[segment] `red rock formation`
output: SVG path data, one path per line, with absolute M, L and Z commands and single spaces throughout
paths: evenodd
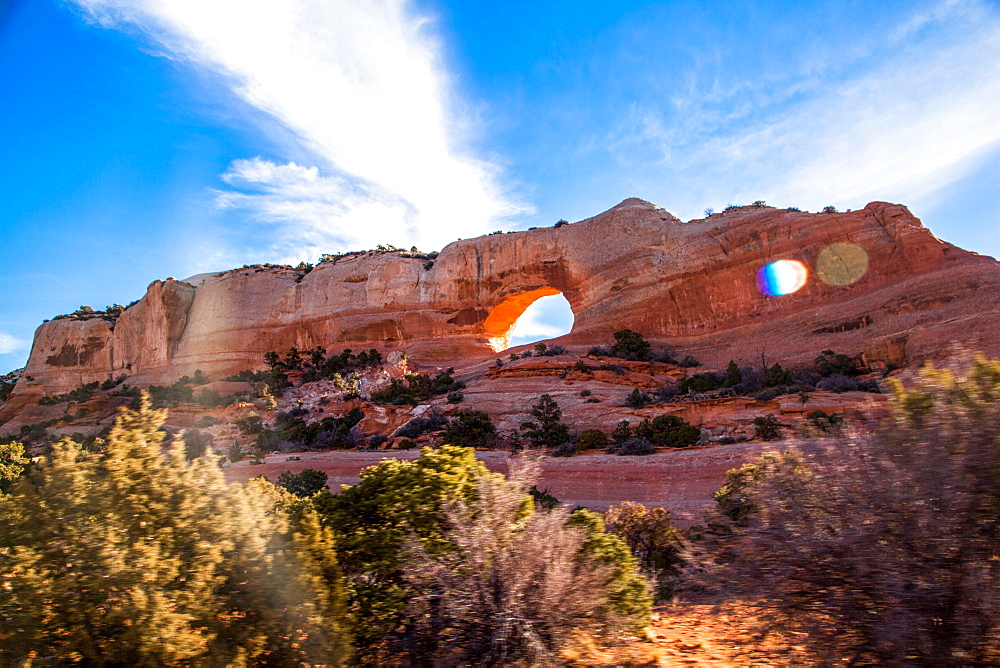
M 49 321 L 38 328 L 27 368 L 11 399 L 0 410 L 0 420 L 39 395 L 63 392 L 85 382 L 128 374 L 132 384 L 165 383 L 199 368 L 215 380 L 245 368 L 260 368 L 265 351 L 322 346 L 331 351 L 348 347 L 404 350 L 416 363 L 458 363 L 484 359 L 504 344 L 516 317 L 538 296 L 562 292 L 576 315 L 573 331 L 559 342 L 578 347 L 607 343 L 613 331 L 627 327 L 712 365 L 734 360 L 804 362 L 826 347 L 855 356 L 869 364 L 912 364 L 937 355 L 954 341 L 1000 356 L 1000 263 L 937 240 L 904 206 L 877 202 L 853 212 L 812 214 L 766 207 L 741 207 L 686 224 L 651 203 L 632 198 L 597 216 L 571 225 L 457 241 L 447 246 L 433 262 L 405 253 L 371 252 L 322 263 L 308 273 L 289 268 L 246 268 L 219 273 L 192 284 L 172 279 L 151 283 L 146 296 L 112 323 L 99 319 Z M 852 243 L 867 252 L 868 270 L 851 285 L 829 285 L 815 278 L 819 253 L 834 243 Z M 813 276 L 802 289 L 785 297 L 764 297 L 756 287 L 756 274 L 762 265 L 780 258 L 801 261 Z

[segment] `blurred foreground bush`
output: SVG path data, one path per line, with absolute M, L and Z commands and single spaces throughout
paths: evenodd
M 266 500 L 249 488 L 226 484 L 215 458 L 199 457 L 188 463 L 181 439 L 163 443 L 165 411 L 152 410 L 145 395 L 138 412 L 123 412 L 109 434 L 105 452 L 91 455 L 67 438 L 54 446 L 51 456 L 13 484 L 10 495 L 0 498 L 0 655 L 6 665 L 31 665 L 34 660 L 92 665 L 220 665 L 326 663 L 340 666 L 351 656 L 343 582 L 335 559 L 332 534 L 320 526 L 316 513 L 304 507 L 294 514 L 268 511 Z
M 892 416 L 878 434 L 802 443 L 796 452 L 767 455 L 758 463 L 730 472 L 726 485 L 716 497 L 720 507 L 713 536 L 690 552 L 692 580 L 723 595 L 761 601 L 769 609 L 763 620 L 798 632 L 816 661 L 873 665 L 997 665 L 1000 655 L 1000 363 L 978 358 L 963 374 L 926 367 L 910 388 L 892 382 Z

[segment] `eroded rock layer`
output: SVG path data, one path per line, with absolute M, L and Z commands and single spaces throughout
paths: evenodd
M 505 346 L 511 325 L 530 302 L 543 295 L 563 293 L 576 316 L 572 333 L 558 341 L 571 347 L 609 343 L 613 331 L 626 327 L 711 365 L 729 360 L 803 362 L 828 348 L 863 358 L 869 365 L 910 365 L 944 355 L 956 345 L 1000 356 L 1000 263 L 941 242 L 902 205 L 875 202 L 856 212 L 812 214 L 766 207 L 744 207 L 686 223 L 644 200 L 630 199 L 604 213 L 578 223 L 453 242 L 432 261 L 402 253 L 371 252 L 322 263 L 308 273 L 289 268 L 245 268 L 211 275 L 189 283 L 172 279 L 152 282 L 144 298 L 114 321 L 57 319 L 38 327 L 26 371 L 0 413 L 10 413 L 34 398 L 66 391 L 82 383 L 128 375 L 130 384 L 168 383 L 199 368 L 214 379 L 261 365 L 264 352 L 321 346 L 332 352 L 346 347 L 404 351 L 417 364 L 461 364 L 490 356 Z M 804 288 L 784 297 L 764 296 L 757 286 L 757 272 L 767 263 L 781 259 L 799 261 L 811 272 Z M 867 267 L 850 281 L 822 281 L 816 267 L 824 250 L 845 242 L 864 251 Z

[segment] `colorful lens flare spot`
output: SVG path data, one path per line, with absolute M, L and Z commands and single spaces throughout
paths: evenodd
M 856 244 L 848 243 L 834 243 L 822 250 L 817 258 L 816 269 L 816 274 L 821 281 L 832 286 L 845 286 L 853 284 L 862 278 L 868 272 L 869 260 L 867 252 Z
M 803 287 L 807 281 L 808 271 L 802 263 L 794 260 L 780 260 L 767 264 L 757 272 L 757 286 L 761 293 L 768 296 L 783 296 L 794 293 Z

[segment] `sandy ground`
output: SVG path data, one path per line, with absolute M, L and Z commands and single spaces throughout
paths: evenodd
M 680 527 L 700 522 L 705 509 L 712 505 L 712 494 L 723 484 L 726 471 L 754 458 L 762 451 L 782 448 L 782 442 L 767 443 L 747 443 L 664 452 L 647 456 L 629 457 L 601 454 L 583 454 L 568 458 L 542 457 L 539 489 L 546 489 L 563 503 L 583 506 L 599 511 L 626 500 L 669 509 Z M 377 452 L 342 451 L 290 453 L 268 456 L 263 464 L 237 463 L 225 469 L 228 480 L 241 482 L 263 474 L 273 481 L 285 470 L 297 472 L 307 469 L 317 469 L 329 474 L 328 486 L 336 492 L 340 485 L 356 485 L 361 470 L 388 457 L 410 460 L 419 456 L 419 450 L 407 451 Z M 508 473 L 511 453 L 502 451 L 481 451 L 476 454 L 490 470 Z M 299 461 L 289 461 L 289 457 L 299 457 Z
M 693 603 L 683 603 L 657 607 L 644 635 L 617 645 L 602 646 L 581 637 L 577 645 L 563 653 L 564 660 L 571 666 L 648 666 L 664 667 L 688 665 L 695 666 L 777 666 L 816 665 L 815 659 L 806 654 L 803 646 L 795 643 L 802 641 L 793 634 L 774 633 L 765 637 L 755 630 L 757 609 L 742 602 L 734 601 L 721 606 Z

